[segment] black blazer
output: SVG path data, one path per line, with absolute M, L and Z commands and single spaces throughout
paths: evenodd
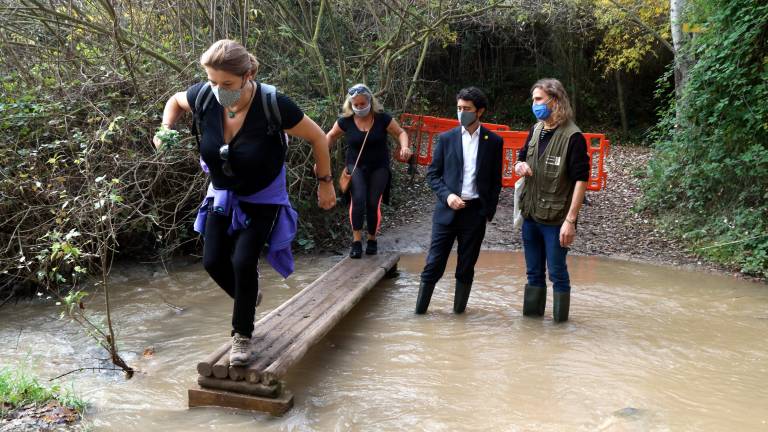
M 437 201 L 433 216 L 433 223 L 450 224 L 456 212 L 447 205 L 447 198 L 451 193 L 461 196 L 461 191 L 463 179 L 463 153 L 462 148 L 461 125 L 439 135 L 438 142 L 434 150 L 432 162 L 427 170 L 427 179 L 430 186 L 437 196 Z M 481 205 L 480 214 L 486 217 L 487 221 L 491 221 L 496 211 L 501 188 L 503 145 L 503 139 L 481 125 L 480 132 L 477 159 L 476 178 L 476 185 Z

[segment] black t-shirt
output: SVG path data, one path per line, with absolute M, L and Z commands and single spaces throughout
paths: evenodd
M 389 156 L 387 127 L 391 124 L 392 118 L 389 114 L 382 112 L 374 114 L 374 121 L 366 142 L 362 155 L 360 157 L 359 165 L 372 168 L 382 166 L 389 166 Z M 347 117 L 340 117 L 337 121 L 340 127 L 345 133 L 347 145 L 346 157 L 345 160 L 347 165 L 354 165 L 360 151 L 362 145 L 365 138 L 366 132 L 359 130 L 354 121 L 354 115 Z
M 267 122 L 261 99 L 261 86 L 258 86 L 241 128 L 233 137 L 229 145 L 229 163 L 234 176 L 226 176 L 222 170 L 223 162 L 218 149 L 224 144 L 223 131 L 223 108 L 213 96 L 201 120 L 201 131 L 200 152 L 203 160 L 208 166 L 212 183 L 216 189 L 228 189 L 243 195 L 255 193 L 269 185 L 280 172 L 285 162 L 286 152 L 278 134 L 267 135 Z M 302 110 L 289 98 L 277 92 L 277 102 L 283 129 L 289 129 L 297 125 L 304 117 Z M 190 87 L 186 92 L 187 100 L 193 110 L 196 97 L 204 83 L 199 83 Z
M 569 140 L 566 161 L 566 174 L 571 181 L 588 181 L 589 177 L 589 157 L 587 153 L 586 141 L 582 133 L 574 133 Z M 538 155 L 541 156 L 546 149 L 556 129 L 557 128 L 547 131 L 542 129 L 539 139 Z M 518 153 L 518 161 L 524 162 L 526 159 L 528 148 L 535 128 L 535 124 L 530 130 L 524 146 Z

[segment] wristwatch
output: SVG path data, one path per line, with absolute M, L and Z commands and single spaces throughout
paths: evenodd
M 329 174 L 329 175 L 322 176 L 318 176 L 316 177 L 319 182 L 323 182 L 330 183 L 333 181 L 333 177 Z

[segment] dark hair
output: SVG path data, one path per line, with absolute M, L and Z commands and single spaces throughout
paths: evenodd
M 477 87 L 472 86 L 460 90 L 456 95 L 456 99 L 459 100 L 459 99 L 473 102 L 477 110 L 487 108 L 488 100 L 485 94 Z

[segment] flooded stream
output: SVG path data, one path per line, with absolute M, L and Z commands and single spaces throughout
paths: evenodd
M 570 322 L 554 325 L 551 315 L 551 290 L 544 319 L 523 318 L 521 310 L 525 273 L 522 253 L 483 252 L 476 268 L 475 282 L 466 315 L 451 314 L 453 287 L 451 268 L 437 287 L 428 314 L 418 317 L 413 312 L 424 255 L 408 255 L 401 257 L 399 277 L 381 282 L 287 375 L 287 386 L 295 394 L 295 407 L 282 418 L 215 408 L 188 409 L 186 391 L 196 380 L 195 365 L 228 337 L 231 303 L 198 265 L 167 275 L 114 274 L 112 284 L 118 339 L 127 362 L 141 371 L 128 382 L 116 373 L 84 371 L 70 376 L 78 393 L 91 404 L 86 420 L 95 430 L 230 431 L 253 430 L 276 431 L 346 430 L 507 431 L 561 430 L 566 431 L 735 431 L 768 430 L 768 286 L 679 269 L 600 258 L 573 256 L 569 260 L 573 288 Z M 0 366 L 26 364 L 29 370 L 47 378 L 81 367 L 107 365 L 94 359 L 107 356 L 67 320 L 55 321 L 60 309 L 51 303 L 29 302 L 0 309 Z M 299 259 L 297 274 L 284 281 L 270 269 L 263 268 L 264 299 L 259 317 L 281 304 L 337 262 L 337 257 Z

